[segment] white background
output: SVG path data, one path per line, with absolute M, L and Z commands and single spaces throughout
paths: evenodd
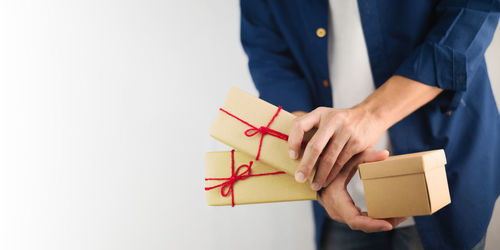
M 236 86 L 255 94 L 239 39 L 239 9 L 237 1 L 162 1 L 158 0 L 16 1 L 1 0 L 0 5 L 0 249 L 121 249 L 313 249 L 313 228 L 310 202 L 304 202 L 226 207 L 206 207 L 204 190 L 204 152 L 226 148 L 208 136 L 209 127 L 230 86 Z M 496 93 L 500 97 L 500 34 L 488 52 L 489 68 Z M 490 228 L 490 237 L 500 233 L 500 213 L 499 208 Z M 488 250 L 500 246 L 500 240 L 488 237 Z

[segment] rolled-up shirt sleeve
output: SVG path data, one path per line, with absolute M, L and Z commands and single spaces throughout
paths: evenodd
M 472 77 L 484 60 L 484 54 L 492 40 L 499 18 L 500 1 L 464 1 L 459 4 L 455 1 L 441 1 L 436 8 L 436 22 L 427 35 L 423 43 L 416 47 L 409 57 L 400 65 L 394 74 L 403 76 L 423 83 L 432 86 L 438 87 L 449 93 L 451 97 L 447 105 L 447 110 L 456 110 L 458 103 L 455 97 L 464 93 L 472 82 Z
M 240 0 L 241 12 L 241 40 L 243 48 L 248 57 L 248 62 L 250 73 L 261 98 L 275 105 L 280 105 L 286 110 L 291 112 L 296 111 L 309 111 L 313 108 L 313 104 L 308 85 L 296 61 L 290 51 L 286 42 L 281 34 L 269 9 L 266 1 L 260 0 Z

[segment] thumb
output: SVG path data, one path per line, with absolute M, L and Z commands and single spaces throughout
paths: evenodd
M 372 162 L 385 160 L 389 156 L 389 152 L 386 150 L 378 150 L 368 149 L 363 152 L 362 162 L 364 163 L 368 162 Z

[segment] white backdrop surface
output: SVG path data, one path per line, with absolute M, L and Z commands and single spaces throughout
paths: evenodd
M 236 86 L 255 94 L 239 39 L 239 9 L 237 1 L 217 1 L 103 0 L 73 1 L 53 0 L 41 1 L 28 0 L 24 1 L 0 1 L 0 249 L 48 249 L 55 250 L 80 249 L 313 249 L 313 228 L 310 202 L 304 202 L 226 207 L 206 207 L 204 190 L 204 152 L 228 148 L 208 137 L 208 130 L 230 86 Z M 488 54 L 496 93 L 500 93 L 500 37 Z M 500 221 L 498 214 L 489 231 L 498 234 Z M 497 238 L 488 239 L 489 250 L 500 245 Z

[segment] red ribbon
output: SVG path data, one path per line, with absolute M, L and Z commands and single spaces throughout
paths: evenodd
M 230 193 L 231 195 L 232 207 L 236 206 L 235 205 L 234 200 L 234 194 L 233 187 L 235 182 L 239 180 L 244 180 L 250 177 L 270 175 L 284 174 L 286 172 L 282 171 L 275 172 L 256 174 L 251 174 L 251 168 L 254 161 L 250 161 L 248 165 L 244 164 L 238 167 L 235 172 L 234 167 L 234 148 L 231 152 L 231 177 L 225 178 L 205 178 L 205 181 L 210 180 L 226 180 L 222 183 L 211 187 L 205 187 L 205 191 L 211 190 L 215 188 L 221 187 L 221 195 L 226 198 Z M 239 174 L 238 174 L 242 169 L 247 169 Z
M 251 137 L 257 134 L 261 134 L 258 151 L 255 160 L 258 160 L 260 155 L 264 135 L 270 135 L 283 140 L 288 141 L 288 135 L 284 134 L 280 132 L 269 128 L 269 127 L 274 120 L 282 109 L 281 105 L 270 121 L 267 125 L 266 127 L 262 126 L 258 128 L 240 118 L 221 108 L 219 110 L 227 114 L 245 124 L 251 128 L 245 131 L 244 133 L 247 137 Z

